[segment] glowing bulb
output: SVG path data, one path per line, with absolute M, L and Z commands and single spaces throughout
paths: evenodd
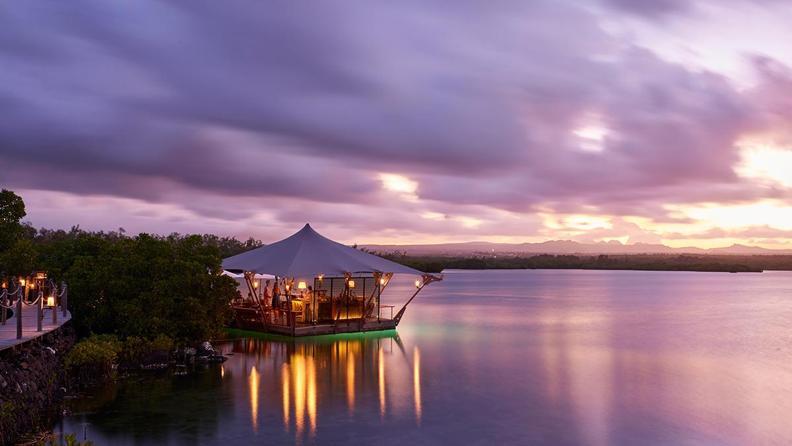
M 306 282 L 302 281 L 298 282 L 298 288 L 299 290 L 303 290 L 307 288 Z
M 258 281 L 257 281 L 253 283 L 253 288 L 255 289 L 259 287 L 259 285 Z
M 29 288 L 31 289 L 35 289 L 36 287 L 36 286 L 35 282 L 31 282 L 30 284 L 29 282 Z
M 20 286 L 24 287 L 26 284 L 26 280 L 21 278 L 20 277 L 19 282 Z
M 5 289 L 7 288 L 7 283 L 8 282 L 4 281 L 2 283 L 2 288 Z
M 351 288 L 355 288 L 355 281 L 353 280 L 349 280 L 348 283 L 348 287 Z
M 47 306 L 50 307 L 54 307 L 55 305 L 55 297 L 53 296 L 49 296 L 47 299 Z
M 385 278 L 380 278 L 380 285 L 385 285 L 386 281 Z
M 422 287 L 421 286 L 421 282 L 420 280 L 416 280 L 415 282 L 415 286 L 418 288 Z
M 321 281 L 323 280 L 324 276 L 324 274 L 319 274 L 318 276 L 318 280 Z

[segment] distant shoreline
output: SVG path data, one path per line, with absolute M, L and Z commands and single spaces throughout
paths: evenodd
M 458 272 L 493 271 L 611 271 L 634 272 L 679 272 L 702 273 L 745 274 L 760 274 L 773 271 L 792 271 L 792 270 L 760 270 L 738 271 L 714 270 L 706 270 L 684 269 L 673 270 L 667 269 L 615 269 L 593 268 L 500 268 L 478 269 L 465 269 L 451 268 L 436 272 L 432 272 L 436 274 L 448 274 Z
M 414 256 L 401 253 L 387 253 L 375 252 L 379 255 L 425 272 L 436 273 L 446 270 L 468 270 L 567 269 L 592 270 L 661 271 L 724 272 L 732 273 L 745 272 L 757 273 L 769 270 L 792 270 L 792 255 L 729 255 L 659 254 L 595 255 L 554 255 L 550 254 L 505 256 L 499 255 L 441 256 Z

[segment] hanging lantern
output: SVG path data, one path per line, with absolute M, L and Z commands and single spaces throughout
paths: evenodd
M 35 278 L 39 280 L 43 280 L 47 278 L 47 273 L 44 271 L 39 271 L 35 273 Z
M 36 287 L 36 283 L 34 282 L 29 282 L 29 284 L 28 284 L 30 289 L 35 289 Z
M 6 289 L 8 286 L 7 282 L 6 281 L 2 281 L 2 289 Z
M 318 278 L 319 281 L 322 281 L 324 277 L 324 274 L 319 274 L 317 278 Z
M 380 285 L 383 285 L 384 286 L 386 282 L 385 278 L 380 278 Z
M 19 284 L 22 288 L 23 287 L 26 285 L 26 280 L 24 278 L 20 278 L 19 280 Z
M 259 283 L 260 282 L 256 281 L 254 282 L 253 283 L 253 288 L 256 289 L 259 287 Z
M 306 282 L 302 281 L 298 282 L 298 289 L 301 290 L 305 290 L 307 287 Z
M 46 306 L 51 308 L 55 307 L 55 297 L 51 295 L 47 298 Z
M 422 284 L 420 280 L 416 280 L 415 283 L 416 288 L 420 288 Z
M 348 287 L 351 288 L 355 288 L 355 281 L 353 280 L 349 280 L 348 283 Z

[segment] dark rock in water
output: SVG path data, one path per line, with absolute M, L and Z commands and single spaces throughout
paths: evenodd
M 196 355 L 199 357 L 207 357 L 212 356 L 217 354 L 217 352 L 211 344 L 211 343 L 207 341 L 203 342 L 197 350 Z
M 169 363 L 151 363 L 147 364 L 143 364 L 140 368 L 144 370 L 156 370 L 165 369 L 169 367 Z
M 220 363 L 225 362 L 228 358 L 222 355 L 213 355 L 209 357 L 209 362 L 214 363 Z
M 211 354 L 213 355 L 201 356 L 196 357 L 197 360 L 204 363 L 220 363 L 225 362 L 228 358 L 222 355 L 216 354 Z
M 161 366 L 167 367 L 168 363 L 170 359 L 170 353 L 166 351 L 153 351 L 144 356 L 141 366 L 151 368 L 164 368 Z

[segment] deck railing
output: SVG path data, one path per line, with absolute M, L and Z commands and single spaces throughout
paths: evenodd
M 37 332 L 43 332 L 44 308 L 51 308 L 52 325 L 57 325 L 59 309 L 65 319 L 68 313 L 68 287 L 63 281 L 59 287 L 53 279 L 47 279 L 46 275 L 38 274 L 29 278 L 22 278 L 9 281 L 4 280 L 0 292 L 0 325 L 6 325 L 9 318 L 8 310 L 12 310 L 16 326 L 16 338 L 21 339 L 23 335 L 23 307 L 36 307 L 37 313 L 35 320 Z

